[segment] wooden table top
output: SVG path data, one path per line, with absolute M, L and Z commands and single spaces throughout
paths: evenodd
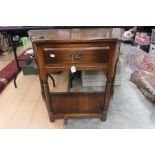
M 82 28 L 78 29 L 54 29 L 36 30 L 32 30 L 28 31 L 29 36 L 32 42 L 43 42 L 54 41 L 61 42 L 66 41 L 64 42 L 76 41 L 101 40 L 99 39 L 104 40 L 121 40 L 124 30 L 125 29 L 117 28 Z

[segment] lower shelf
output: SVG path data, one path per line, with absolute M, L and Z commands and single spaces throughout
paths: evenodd
M 74 115 L 74 116 L 78 116 L 80 114 L 87 117 L 92 114 L 93 115 L 100 114 L 100 116 L 103 112 L 104 100 L 104 92 L 93 92 L 85 93 L 75 92 L 71 92 L 69 93 L 54 93 L 50 94 L 51 100 L 51 107 L 54 113 L 54 115 L 60 116 L 65 115 L 70 117 Z

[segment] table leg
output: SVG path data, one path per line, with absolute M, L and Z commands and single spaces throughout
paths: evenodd
M 116 64 L 114 70 L 114 75 L 112 79 L 111 92 L 111 96 L 109 97 L 113 97 L 114 91 L 114 87 L 116 74 L 117 68 L 118 59 L 117 58 Z
M 103 110 L 103 114 L 101 118 L 99 119 L 102 121 L 106 121 L 107 117 L 107 110 Z
M 17 70 L 19 73 L 20 69 L 20 68 L 17 55 L 15 42 L 14 42 L 12 34 L 11 36 L 10 34 L 11 42 L 13 49 L 15 59 L 17 67 Z M 16 80 L 17 78 L 18 72 L 17 74 L 14 78 L 14 85 L 16 89 L 17 87 Z
M 41 93 L 43 98 L 45 99 L 45 95 L 44 91 L 43 80 L 42 81 L 39 74 L 39 78 L 41 89 Z
M 111 93 L 112 81 L 112 77 L 109 77 L 107 74 L 107 80 L 105 89 L 104 98 L 103 112 L 103 116 L 101 118 L 102 121 L 105 121 L 107 116 L 107 112 L 109 105 Z
M 44 80 L 43 83 L 45 97 L 46 105 L 48 110 L 49 118 L 51 122 L 54 122 L 55 120 L 54 116 L 51 102 L 50 98 L 49 85 L 47 80 Z

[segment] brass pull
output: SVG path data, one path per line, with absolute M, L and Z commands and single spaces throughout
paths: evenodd
M 74 59 L 81 59 L 83 57 L 83 53 L 79 52 L 76 52 L 69 55 L 74 57 L 72 58 Z

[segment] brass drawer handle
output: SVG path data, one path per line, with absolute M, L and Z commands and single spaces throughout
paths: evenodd
M 77 52 L 74 53 L 69 55 L 74 57 L 72 58 L 74 59 L 81 59 L 83 57 L 83 53 Z

